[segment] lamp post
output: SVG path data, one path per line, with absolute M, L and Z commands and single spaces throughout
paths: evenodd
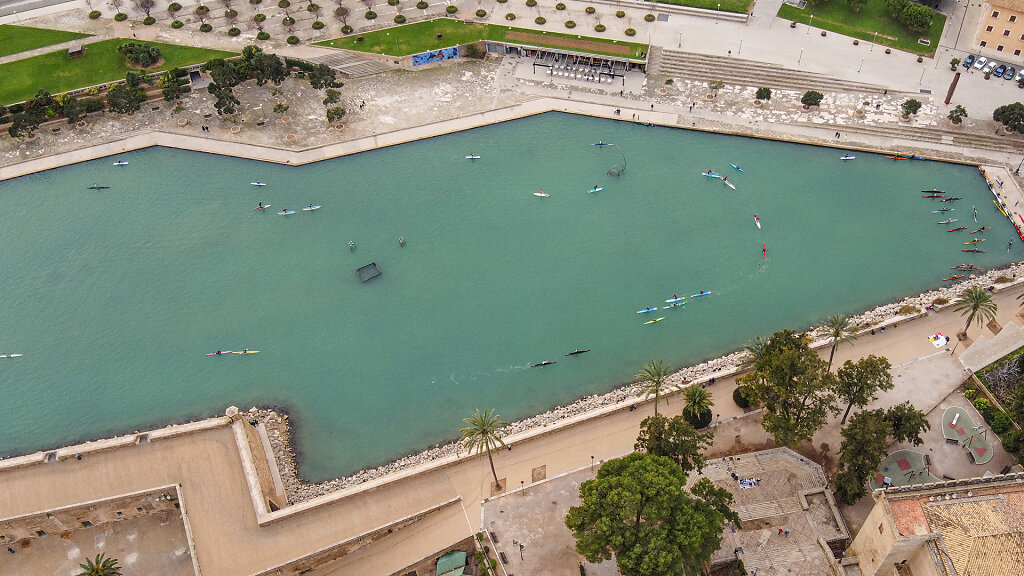
M 862 73 L 861 72 L 863 66 L 864 60 L 862 57 L 862 60 L 858 69 L 858 73 Z
M 591 456 L 591 472 L 593 472 L 594 464 L 594 456 Z
M 877 32 L 878 31 L 874 32 L 874 38 L 871 47 L 869 51 L 872 52 L 873 52 L 873 48 L 874 46 L 877 42 Z
M 809 30 L 810 32 L 811 27 L 813 27 L 813 15 L 811 15 L 806 35 L 809 35 Z
M 1019 175 L 1022 165 L 1024 165 L 1024 158 L 1022 158 L 1022 159 L 1018 166 L 1015 170 L 1015 175 Z

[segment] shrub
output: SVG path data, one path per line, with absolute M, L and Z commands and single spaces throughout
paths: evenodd
M 565 27 L 571 29 L 575 27 L 576 23 L 572 20 L 569 20 L 565 22 Z
M 430 5 L 424 0 L 420 0 L 416 5 L 417 8 L 423 10 L 427 9 Z
M 801 99 L 801 103 L 807 106 L 818 106 L 821 102 L 824 96 L 820 92 L 814 91 L 807 91 Z
M 249 3 L 252 4 L 259 4 L 263 1 L 261 0 L 249 0 Z
M 589 6 L 585 8 L 585 10 L 586 14 L 591 15 L 595 14 L 596 10 L 593 6 Z
M 300 39 L 296 36 L 292 35 L 287 38 L 287 43 L 291 45 L 294 45 L 299 43 Z
M 227 32 L 229 36 L 237 36 L 241 33 L 240 29 L 236 27 L 231 27 Z
M 171 27 L 174 29 L 179 29 L 183 27 L 184 23 L 179 20 L 176 20 L 171 23 Z
M 505 19 L 509 21 L 515 20 L 516 19 L 516 15 L 515 14 L 510 12 L 505 15 Z
M 387 0 L 387 4 L 390 6 L 396 6 L 399 4 L 399 0 Z
M 1014 281 L 1014 279 L 1010 277 L 1003 275 L 1001 275 L 994 279 L 994 283 L 1009 283 Z
M 684 418 L 690 425 L 699 430 L 707 427 L 711 423 L 713 416 L 711 410 L 707 410 L 692 417 L 690 412 L 684 412 Z
M 628 28 L 624 31 L 625 35 L 626 35 L 631 37 L 636 35 L 636 30 L 632 28 Z
M 482 9 L 478 9 L 475 13 L 477 17 L 481 18 L 485 17 L 487 13 L 486 10 Z
M 270 34 L 264 31 L 260 31 L 259 33 L 258 31 L 256 38 L 259 40 L 264 41 L 270 39 Z
M 497 0 L 498 2 L 504 4 L 505 2 L 506 4 L 508 0 Z
M 209 8 L 204 5 L 199 5 L 195 10 L 196 14 L 201 16 L 205 15 L 209 12 Z
M 445 11 L 449 14 L 453 14 L 457 12 L 458 8 L 454 5 L 451 5 L 447 6 Z
M 598 32 L 603 32 L 607 29 L 606 28 L 603 24 L 597 24 L 595 27 L 595 31 Z
M 737 406 L 743 409 L 749 408 L 751 404 L 748 397 L 746 386 L 737 386 L 734 390 L 732 395 L 734 401 Z
M 1014 453 L 1019 451 L 1021 447 L 1021 440 L 1023 439 L 1021 433 L 1014 429 L 1011 429 L 1006 431 L 1002 436 L 1003 445 L 1005 450 Z
M 997 434 L 1002 435 L 1012 428 L 1012 422 L 1010 417 L 1006 412 L 998 411 L 989 423 L 992 430 Z
M 530 7 L 534 7 L 537 6 L 537 0 L 526 0 L 526 6 Z
M 368 11 L 364 14 L 364 18 L 368 20 L 372 20 L 376 18 L 377 16 L 376 12 L 375 12 L 371 10 L 369 11 Z
M 665 84 L 667 85 L 671 85 L 674 83 L 674 79 L 670 78 L 669 78 L 665 80 Z
M 118 22 L 124 21 L 128 18 L 127 14 L 123 13 L 118 13 L 114 16 L 114 20 Z
M 652 22 L 656 20 L 656 18 L 654 14 L 649 14 L 644 15 L 644 20 L 647 22 Z
M 971 400 L 975 399 L 974 398 L 977 394 L 977 390 L 975 389 L 968 389 L 964 391 L 964 395 L 967 399 Z
M 972 403 L 985 420 L 991 424 L 997 410 L 990 402 L 987 398 L 976 398 Z
M 535 23 L 539 25 L 542 25 L 546 23 L 546 19 L 543 17 L 538 17 L 535 19 Z
M 156 22 L 156 21 L 155 17 L 149 16 L 147 16 L 147 17 L 143 19 L 142 23 L 147 26 L 152 25 Z
M 556 10 L 563 11 L 566 9 L 566 5 L 564 3 L 560 2 L 555 5 Z
M 213 30 L 213 26 L 207 23 L 204 23 L 200 26 L 199 30 L 202 32 L 207 33 Z
M 100 11 L 96 10 L 92 10 L 88 15 L 88 18 L 93 20 L 98 19 L 101 15 Z
M 617 18 L 624 18 L 626 15 L 627 14 L 623 11 L 619 10 L 615 14 Z
M 394 18 L 394 22 L 397 24 L 401 24 L 405 23 L 406 19 L 406 17 L 400 14 L 397 14 Z
M 161 52 L 156 46 L 138 42 L 127 42 L 118 46 L 118 52 L 126 57 L 126 61 L 131 64 L 144 68 L 152 66 L 158 62 L 161 57 Z
M 337 121 L 341 119 L 345 114 L 345 109 L 342 107 L 333 107 L 327 109 L 326 114 L 327 120 L 332 123 Z
M 289 16 L 285 16 L 282 20 L 282 24 L 286 26 L 290 26 L 295 24 L 295 20 L 294 18 Z
M 908 99 L 901 104 L 901 108 L 905 115 L 909 116 L 915 114 L 921 109 L 922 103 L 915 99 Z
M 944 305 L 949 303 L 950 302 L 948 298 L 943 297 L 939 297 L 935 299 L 932 301 L 933 305 Z
M 278 5 L 281 8 L 286 8 L 290 7 L 290 1 L 288 0 L 279 0 Z
M 266 20 L 266 15 L 261 13 L 257 13 L 254 17 L 255 22 L 262 22 Z
M 179 11 L 182 7 L 180 3 L 176 2 L 171 2 L 173 3 L 169 4 L 167 10 L 172 13 Z
M 320 8 L 319 4 L 313 3 L 309 3 L 306 8 L 308 12 L 314 12 L 318 11 Z M 396 0 L 395 4 L 397 4 L 397 0 Z M 389 4 L 390 4 L 390 0 L 389 0 Z
M 897 312 L 900 315 L 906 315 L 918 313 L 921 310 L 915 306 L 909 305 L 902 305 Z
M 757 89 L 756 95 L 756 99 L 761 100 L 770 100 L 772 92 L 770 88 L 763 87 Z
M 346 24 L 342 26 L 341 31 L 344 34 L 351 34 L 354 30 L 352 26 Z
M 319 30 L 324 28 L 325 24 L 321 21 L 314 21 L 311 26 L 313 30 Z

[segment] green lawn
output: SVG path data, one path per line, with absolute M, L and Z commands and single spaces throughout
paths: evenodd
M 0 65 L 0 78 L 5 79 L 0 85 L 0 105 L 23 101 L 34 95 L 40 88 L 55 94 L 74 89 L 123 79 L 128 69 L 124 57 L 117 52 L 117 48 L 125 40 L 114 39 L 85 45 L 82 57 L 70 59 L 65 50 L 15 61 Z M 176 67 L 205 62 L 210 59 L 232 57 L 235 53 L 159 43 L 152 43 L 159 47 L 165 60 L 162 66 L 149 69 L 146 72 L 156 72 Z
M 91 35 L 70 32 L 11 25 L 0 25 L 0 57 L 6 56 L 51 45 L 86 37 Z
M 874 42 L 876 38 L 878 44 L 921 55 L 930 55 L 935 52 L 946 21 L 946 15 L 935 12 L 931 28 L 924 34 L 909 31 L 890 17 L 885 8 L 884 0 L 868 0 L 866 6 L 859 12 L 855 12 L 844 2 L 822 2 L 816 5 L 807 4 L 803 11 L 785 3 L 777 14 L 781 18 L 808 24 L 813 14 L 813 26 L 863 40 Z M 930 40 L 930 45 L 926 46 L 918 42 L 919 37 Z
M 752 1 L 750 0 L 654 0 L 656 2 L 698 8 L 712 10 L 720 10 L 724 12 L 731 12 L 743 14 L 747 13 Z
M 405 56 L 460 44 L 466 44 L 482 40 L 504 41 L 541 47 L 560 48 L 584 52 L 617 56 L 638 57 L 639 53 L 648 51 L 648 45 L 579 35 L 475 23 L 469 24 L 459 20 L 443 18 L 434 20 L 398 26 L 363 34 L 356 34 L 315 43 L 316 45 L 398 56 Z M 530 35 L 530 40 L 507 38 L 508 33 Z M 598 45 L 581 48 L 578 43 L 592 43 Z M 436 39 L 438 34 L 442 35 L 441 40 Z M 358 43 L 360 36 L 364 40 Z M 608 46 L 604 50 L 601 45 Z

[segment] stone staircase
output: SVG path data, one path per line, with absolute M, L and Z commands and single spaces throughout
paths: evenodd
M 393 67 L 385 63 L 363 57 L 357 53 L 338 49 L 335 53 L 308 58 L 307 60 L 316 64 L 326 64 L 343 76 L 350 78 L 364 77 L 390 71 Z
M 657 46 L 651 45 L 648 52 L 647 73 L 649 74 L 660 74 L 661 65 L 664 49 Z
M 755 504 L 743 505 L 734 505 L 734 508 L 742 521 L 764 518 L 803 511 L 798 498 L 794 497 L 788 497 L 780 499 L 760 502 Z

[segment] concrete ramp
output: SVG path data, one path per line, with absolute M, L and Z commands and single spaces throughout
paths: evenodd
M 976 341 L 960 355 L 959 359 L 964 368 L 972 372 L 976 372 L 1000 358 L 1024 345 L 1024 327 L 1015 323 L 1011 323 L 1006 326 L 993 338 L 980 338 Z

